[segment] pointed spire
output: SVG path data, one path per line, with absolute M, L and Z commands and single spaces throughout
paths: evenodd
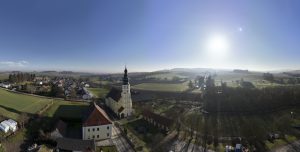
M 127 72 L 127 68 L 125 64 L 124 76 L 123 79 L 123 85 L 125 85 L 129 84 L 128 79 Z

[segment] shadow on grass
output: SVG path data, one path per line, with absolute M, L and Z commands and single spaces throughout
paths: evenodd
M 56 146 L 56 142 L 50 139 L 50 134 L 55 128 L 56 123 L 60 119 L 66 122 L 67 124 L 67 131 L 66 136 L 74 138 L 81 138 L 81 125 L 84 112 L 86 111 L 88 106 L 80 105 L 60 105 L 55 112 L 53 116 L 54 117 L 50 117 L 42 115 L 32 114 L 27 114 L 30 118 L 29 122 L 27 123 L 25 127 L 24 140 L 23 144 L 20 145 L 20 149 L 23 151 L 27 151 L 27 148 L 35 143 L 39 144 L 38 145 L 42 144 L 46 145 L 50 147 L 54 147 Z
M 14 113 L 21 114 L 21 112 L 15 109 L 1 105 L 0 104 L 0 108 L 6 109 L 6 110 Z
M 53 117 L 61 119 L 67 121 L 79 121 L 81 122 L 84 117 L 85 113 L 88 108 L 88 106 L 84 105 L 60 105 L 55 112 L 53 116 Z

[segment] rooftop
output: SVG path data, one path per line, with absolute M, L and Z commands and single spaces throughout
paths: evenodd
M 86 115 L 87 116 L 84 120 L 83 122 L 83 126 L 96 126 L 103 125 L 112 124 L 112 122 L 107 115 L 106 112 L 95 103 L 93 103 L 89 108 Z
M 86 152 L 91 151 L 95 151 L 95 144 L 94 140 L 83 140 L 79 139 L 63 138 L 59 138 L 55 141 L 57 141 L 57 147 L 58 149 L 74 151 L 81 151 Z
M 117 88 L 113 87 L 113 89 L 112 87 L 109 93 L 108 93 L 106 97 L 109 98 L 109 97 L 116 101 L 117 103 L 121 97 L 121 90 Z

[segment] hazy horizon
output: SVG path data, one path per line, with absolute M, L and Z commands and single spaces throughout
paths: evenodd
M 128 69 L 129 73 L 149 72 L 154 72 L 167 70 L 179 70 L 183 69 L 188 70 L 192 70 L 207 69 L 219 71 L 224 71 L 243 70 L 247 70 L 251 72 L 271 72 L 276 73 L 280 72 L 299 71 L 300 69 L 287 69 L 263 70 L 248 69 L 238 68 L 217 68 L 199 67 L 182 67 L 166 68 L 162 69 L 146 70 L 140 70 L 130 69 L 130 67 L 126 68 Z M 33 70 L 12 70 L 14 69 L 8 70 L 1 70 L 0 68 L 0 72 L 10 72 L 14 71 L 27 72 L 42 72 L 49 71 L 62 72 L 71 71 L 69 72 L 81 73 L 100 74 L 116 74 L 123 73 L 124 67 L 122 67 L 115 71 L 100 71 L 102 70 L 96 71 L 73 70 L 63 69 L 57 70 L 53 69 L 49 69 Z
M 16 1 L 0 1 L 0 71 L 42 71 L 47 70 L 64 71 L 77 71 L 99 73 L 117 73 L 123 70 L 125 64 L 132 71 L 138 72 L 177 68 L 199 68 L 197 67 L 220 69 L 247 69 L 253 71 L 296 70 L 300 69 L 300 43 L 296 42 L 300 39 L 300 17 L 300 1 L 240 1 L 236 0 L 222 1 L 183 1 L 143 1 L 135 0 L 131 3 L 126 2 L 66 0 L 40 1 L 32 0 Z

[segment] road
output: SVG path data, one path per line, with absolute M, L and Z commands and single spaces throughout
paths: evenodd
M 121 132 L 118 127 L 116 127 L 113 123 L 112 134 L 112 141 L 116 147 L 119 152 L 134 152 L 134 151 L 127 141 L 122 135 Z
M 121 132 L 118 127 L 116 127 L 113 123 L 112 132 L 112 138 L 110 139 L 99 141 L 95 144 L 98 146 L 110 146 L 115 145 L 118 151 L 119 152 L 134 152 L 134 151 L 127 141 L 122 135 Z

